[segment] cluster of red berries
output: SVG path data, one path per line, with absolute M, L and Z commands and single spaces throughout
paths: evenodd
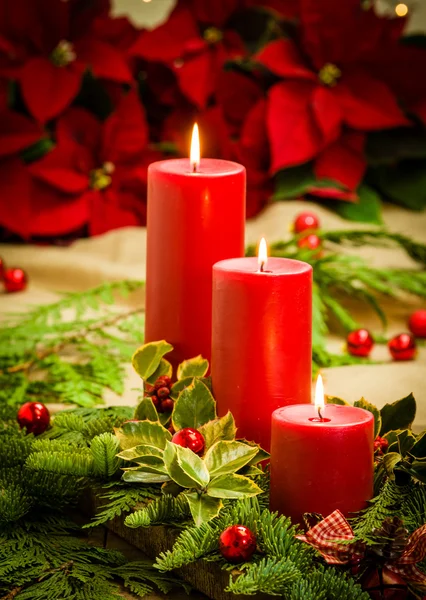
M 303 212 L 296 216 L 293 225 L 293 229 L 294 233 L 299 234 L 306 231 L 306 234 L 300 237 L 297 242 L 298 247 L 313 250 L 321 247 L 321 238 L 313 231 L 318 229 L 320 225 L 319 219 L 314 213 L 308 212 Z
M 394 361 L 402 361 L 411 360 L 415 358 L 417 350 L 415 335 L 418 337 L 426 337 L 426 311 L 416 311 L 419 313 L 424 313 L 425 324 L 422 332 L 419 328 L 412 327 L 413 317 L 416 313 L 410 318 L 410 328 L 413 333 L 402 333 L 395 336 L 388 342 L 388 349 Z M 346 340 L 348 353 L 354 356 L 363 357 L 368 357 L 370 354 L 374 345 L 374 340 L 370 332 L 365 329 L 359 329 L 349 333 Z
M 374 442 L 374 448 L 375 454 L 381 455 L 388 449 L 389 445 L 389 443 L 387 439 L 379 436 L 377 436 Z
M 170 392 L 172 384 L 171 378 L 166 376 L 160 376 L 153 386 L 146 385 L 146 396 L 150 397 L 154 405 L 159 413 L 168 413 L 172 412 L 174 405 L 174 401 L 170 396 Z
M 0 256 L 0 280 L 3 284 L 5 291 L 8 293 L 18 292 L 23 290 L 26 288 L 28 279 L 26 274 L 24 270 L 20 268 L 15 267 L 7 268 L 2 258 Z

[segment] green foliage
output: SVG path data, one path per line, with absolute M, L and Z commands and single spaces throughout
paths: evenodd
M 165 341 L 159 341 L 146 344 L 136 350 L 132 358 L 132 364 L 134 369 L 142 379 L 146 380 L 149 383 L 154 383 L 159 376 L 164 375 L 171 376 L 171 365 L 164 360 L 163 356 L 171 351 L 173 347 Z
M 189 506 L 186 498 L 182 493 L 176 497 L 167 494 L 156 498 L 153 502 L 148 502 L 146 506 L 141 509 L 137 510 L 125 518 L 125 523 L 129 528 L 147 527 L 154 525 L 168 523 L 175 523 L 190 518 L 190 514 Z
M 380 432 L 381 436 L 392 430 L 410 428 L 415 418 L 416 412 L 416 403 L 412 394 L 409 394 L 408 396 L 391 404 L 387 404 L 380 410 L 382 422 Z
M 216 418 L 216 414 L 214 398 L 206 385 L 197 378 L 193 383 L 182 391 L 176 401 L 172 415 L 172 420 L 173 426 L 176 431 L 186 427 L 197 429 L 208 422 Z
M 115 302 L 116 294 L 126 295 L 144 285 L 139 281 L 123 281 L 104 284 L 89 291 L 67 294 L 57 302 L 35 308 L 23 314 L 10 315 L 4 323 L 0 333 L 0 400 L 16 406 L 28 400 L 71 403 L 81 406 L 90 407 L 101 402 L 106 387 L 119 394 L 123 392 L 124 371 L 123 364 L 129 360 L 132 350 L 139 339 L 143 325 L 142 310 L 124 313 L 105 308 Z
M 100 489 L 94 488 L 99 498 L 100 504 L 95 517 L 84 527 L 93 527 L 104 524 L 116 517 L 127 514 L 133 510 L 135 506 L 148 500 L 156 499 L 161 491 L 152 487 L 141 487 L 129 486 L 121 482 L 114 482 L 113 488 L 105 493 L 104 487 Z

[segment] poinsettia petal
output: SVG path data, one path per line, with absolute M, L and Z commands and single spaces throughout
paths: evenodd
M 213 0 L 190 0 L 191 7 L 196 19 L 206 25 L 214 26 L 218 28 L 222 28 L 232 16 L 244 7 L 244 0 Z
M 29 170 L 34 177 L 48 184 L 63 193 L 74 194 L 82 193 L 89 188 L 89 175 L 90 169 L 88 165 L 90 157 L 83 147 L 71 142 L 62 142 L 55 147 L 51 152 L 29 166 Z
M 255 59 L 270 71 L 276 75 L 287 78 L 308 79 L 306 80 L 317 81 L 317 75 L 311 70 L 308 67 L 303 60 L 297 48 L 290 39 L 279 39 L 269 43 L 256 55 Z
M 31 198 L 31 235 L 40 237 L 49 236 L 54 236 L 67 234 L 77 230 L 87 224 L 89 216 L 89 208 L 86 192 L 74 195 L 64 194 L 57 189 L 39 180 L 34 180 L 32 185 Z
M 319 127 L 322 133 L 324 144 L 328 144 L 339 138 L 343 115 L 339 103 L 331 89 L 324 86 L 316 86 L 313 92 L 312 99 L 312 109 Z
M 20 114 L 7 109 L 0 112 L 0 157 L 13 154 L 24 149 L 39 140 L 42 134 L 41 127 L 22 114 Z
M 312 195 L 316 196 L 320 198 L 339 200 L 343 201 L 352 202 L 358 202 L 358 195 L 355 191 L 350 191 L 342 190 L 337 187 L 336 188 L 328 187 L 317 187 L 313 186 L 308 188 L 307 192 Z
M 217 65 L 214 54 L 214 50 L 207 47 L 205 51 L 184 61 L 182 65 L 175 66 L 175 71 L 182 93 L 200 109 L 205 108 L 208 100 L 214 90 L 215 84 L 215 76 L 217 72 Z
M 40 57 L 30 59 L 24 66 L 21 72 L 20 78 L 23 96 L 28 108 L 33 116 L 43 123 L 56 116 L 60 113 L 70 104 L 77 94 L 80 88 L 81 82 L 81 74 L 70 67 L 57 67 L 45 58 Z
M 338 98 L 342 111 L 345 123 L 354 128 L 369 131 L 408 125 L 409 123 L 400 108 L 393 93 L 384 83 L 365 72 L 354 72 L 345 75 L 341 82 L 334 88 L 334 92 Z
M 106 121 L 104 125 L 103 137 L 102 156 L 102 161 L 109 161 L 115 164 L 119 164 L 137 160 L 140 155 L 146 148 L 148 141 L 148 127 L 143 107 L 136 92 L 133 90 L 123 97 L 117 109 Z
M 93 114 L 82 108 L 78 107 L 73 107 L 61 116 L 57 123 L 56 137 L 59 145 L 70 142 L 77 144 L 87 149 L 94 154 L 99 154 L 101 141 L 102 128 L 102 124 Z
M 247 0 L 247 6 L 252 7 L 258 7 L 262 9 L 266 9 L 275 13 L 278 17 L 291 20 L 299 17 L 299 3 L 294 0 Z
M 156 28 L 151 31 L 143 31 L 135 43 L 130 50 L 130 54 L 134 56 L 139 56 L 146 59 L 161 62 L 169 62 L 181 57 L 184 53 L 186 44 L 188 40 L 199 38 L 199 31 L 195 20 L 189 9 L 185 6 L 179 3 L 165 23 Z
M 259 172 L 268 173 L 270 158 L 268 134 L 266 125 L 268 108 L 266 99 L 261 98 L 253 107 L 249 112 L 242 128 L 239 144 L 241 158 L 243 163 L 246 167 Z
M 126 52 L 135 42 L 139 35 L 138 31 L 126 16 L 118 17 L 111 19 L 109 16 L 104 18 L 97 18 L 92 27 L 92 34 L 98 39 L 100 39 L 118 49 Z
M 102 192 L 93 192 L 91 196 L 90 207 L 90 217 L 89 230 L 91 235 L 99 235 L 113 229 L 129 226 L 141 226 L 146 220 L 146 205 L 142 198 L 131 193 L 125 192 L 112 188 L 108 188 Z
M 89 67 L 93 74 L 97 77 L 120 82 L 127 83 L 132 80 L 132 75 L 128 65 L 123 54 L 107 43 L 102 41 L 91 39 L 84 39 L 75 43 L 75 49 L 78 61 Z
M 320 153 L 315 162 L 314 170 L 318 179 L 330 179 L 338 182 L 351 191 L 355 191 L 359 185 L 366 171 L 367 163 L 364 154 L 365 135 L 357 132 L 348 132 L 342 136 L 342 138 L 332 144 Z
M 8 230 L 21 236 L 24 238 L 28 238 L 30 234 L 30 177 L 26 168 L 22 161 L 15 157 L 0 160 L 0 225 Z
M 315 86 L 307 82 L 294 82 L 278 83 L 270 89 L 268 101 L 267 126 L 271 149 L 271 169 L 273 173 L 281 169 L 303 163 L 315 157 L 322 147 L 322 135 L 312 111 L 312 96 Z
M 246 75 L 232 70 L 225 70 L 220 73 L 218 77 L 216 89 L 216 97 L 217 101 L 220 106 L 227 121 L 238 134 L 239 130 L 249 111 L 258 100 L 263 97 L 263 91 L 259 83 Z

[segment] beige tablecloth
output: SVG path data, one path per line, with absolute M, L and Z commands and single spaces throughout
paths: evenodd
M 27 306 L 54 300 L 58 291 L 83 290 L 107 281 L 129 278 L 140 279 L 145 277 L 145 243 L 146 231 L 142 228 L 125 228 L 94 238 L 77 241 L 70 247 L 0 246 L 0 254 L 8 264 L 21 266 L 29 272 L 30 284 L 26 292 L 10 295 L 0 294 L 0 316 L 8 311 L 25 310 Z M 392 363 L 385 346 L 377 346 L 371 358 L 385 363 L 376 365 L 343 367 L 325 370 L 326 392 L 353 401 L 363 396 L 379 406 L 413 392 L 418 402 L 416 429 L 426 428 L 426 347 L 421 348 L 417 360 L 403 363 Z M 298 211 L 308 208 L 306 202 L 275 203 L 255 219 L 247 223 L 247 243 L 255 243 L 263 234 L 270 243 L 288 235 L 289 225 Z M 397 207 L 387 206 L 383 217 L 389 229 L 407 234 L 420 241 L 426 242 L 426 214 L 410 213 Z M 365 248 L 350 251 L 363 256 L 377 266 L 412 267 L 411 261 L 397 250 Z M 406 321 L 413 308 L 422 306 L 419 302 L 402 303 L 388 302 L 386 308 L 390 320 L 389 333 L 397 333 L 406 329 Z M 354 228 L 355 224 L 349 223 L 316 205 L 313 209 L 318 213 L 325 228 Z M 107 403 L 135 403 L 137 394 L 131 389 L 138 383 L 130 368 L 127 390 L 120 400 L 108 394 Z M 355 306 L 359 322 L 375 330 L 381 325 L 368 309 L 361 310 Z M 337 336 L 330 336 L 329 345 L 331 350 L 338 351 L 342 348 L 343 340 Z M 140 293 L 131 302 L 140 304 L 144 300 Z

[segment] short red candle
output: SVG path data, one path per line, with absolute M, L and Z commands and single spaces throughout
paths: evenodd
M 245 167 L 234 162 L 212 159 L 202 159 L 195 173 L 189 159 L 177 159 L 152 163 L 148 170 L 146 309 L 145 342 L 165 339 L 174 346 L 174 352 L 166 357 L 175 365 L 184 360 L 200 354 L 210 360 L 211 346 L 212 268 L 214 263 L 226 258 L 244 256 L 245 200 Z
M 272 412 L 277 408 L 285 405 L 311 402 L 311 348 L 312 326 L 312 267 L 306 263 L 282 258 L 270 258 L 261 273 L 257 258 L 243 258 L 218 262 L 213 268 L 212 385 L 220 416 L 231 410 L 238 426 L 237 436 L 258 442 L 264 449 L 269 450 Z
M 315 512 L 327 516 L 337 508 L 346 515 L 365 508 L 373 493 L 374 419 L 370 412 L 351 406 L 327 405 L 322 410 L 323 421 L 320 421 L 315 405 L 305 405 L 286 406 L 275 411 L 272 416 L 270 508 L 292 518 L 293 522 L 301 522 L 304 513 Z

